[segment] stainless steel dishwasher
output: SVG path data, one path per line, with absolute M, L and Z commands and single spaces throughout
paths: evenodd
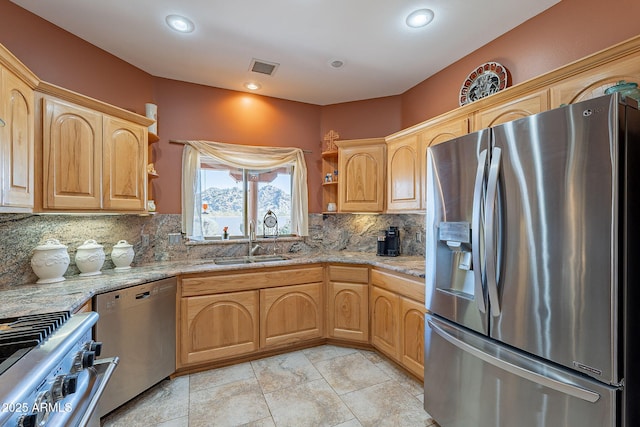
M 99 314 L 99 319 L 95 327 L 95 340 L 103 343 L 102 357 L 119 356 L 120 363 L 100 400 L 98 409 L 99 415 L 103 416 L 165 378 L 175 371 L 176 337 L 176 278 L 169 278 L 95 296 L 95 309 Z

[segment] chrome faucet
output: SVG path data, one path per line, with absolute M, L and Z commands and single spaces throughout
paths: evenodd
M 261 246 L 256 244 L 254 248 L 253 244 L 256 240 L 255 223 L 253 220 L 249 220 L 248 241 L 249 244 L 248 249 L 248 256 L 250 257 L 254 255 L 261 247 Z

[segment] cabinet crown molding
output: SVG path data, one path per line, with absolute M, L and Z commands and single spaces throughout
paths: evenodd
M 36 75 L 28 68 L 4 46 L 0 43 L 0 66 L 7 68 L 10 71 L 26 83 L 31 89 L 35 89 L 40 81 Z

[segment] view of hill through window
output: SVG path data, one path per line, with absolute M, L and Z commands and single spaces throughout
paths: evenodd
M 203 208 L 202 213 L 203 229 L 205 237 L 221 236 L 225 226 L 230 236 L 245 236 L 247 231 L 243 220 L 244 216 L 245 196 L 242 171 L 203 169 L 201 176 L 202 200 Z M 255 221 L 257 236 L 264 235 L 263 224 L 264 215 L 270 210 L 278 217 L 278 234 L 291 234 L 291 175 L 290 171 L 283 173 L 272 173 L 276 177 L 270 182 L 258 182 L 256 187 L 248 186 L 246 197 L 252 198 L 251 189 L 257 187 L 257 209 Z

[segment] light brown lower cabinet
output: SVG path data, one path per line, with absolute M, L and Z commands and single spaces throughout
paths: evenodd
M 368 285 L 364 284 L 345 283 L 337 282 L 329 282 L 328 289 L 328 321 L 329 335 L 332 337 L 354 341 L 363 342 L 367 342 L 369 337 L 368 332 Z
M 399 353 L 400 343 L 400 327 L 399 323 L 400 315 L 400 297 L 394 293 L 380 288 L 376 286 L 371 286 L 371 343 L 379 350 L 396 361 L 400 361 Z
M 323 325 L 324 315 L 323 317 L 322 282 L 308 284 L 278 287 L 260 290 L 260 343 L 263 348 L 295 343 L 316 338 L 320 338 L 324 335 Z
M 424 321 L 425 307 L 423 303 L 420 303 L 407 298 L 400 297 L 400 355 L 400 363 L 419 378 L 423 378 L 424 374 Z
M 327 321 L 329 337 L 358 342 L 369 342 L 369 297 L 368 292 L 369 270 L 367 266 L 329 265 L 327 269 L 328 275 L 327 300 Z
M 378 270 L 372 270 L 372 284 L 370 293 L 371 315 L 371 343 L 378 350 L 395 360 L 419 378 L 424 378 L 424 316 L 425 312 L 424 301 L 424 282 L 399 274 Z
M 257 290 L 181 298 L 181 361 L 186 364 L 198 363 L 217 360 L 252 352 L 258 349 L 259 331 L 259 294 Z
M 394 272 L 362 266 L 338 264 L 325 267 L 315 264 L 286 268 L 269 268 L 239 272 L 184 275 L 180 280 L 178 355 L 178 369 L 186 370 L 260 352 L 280 351 L 290 346 L 328 337 L 361 344 L 368 343 L 419 377 L 423 377 L 424 355 L 424 284 L 420 279 Z

